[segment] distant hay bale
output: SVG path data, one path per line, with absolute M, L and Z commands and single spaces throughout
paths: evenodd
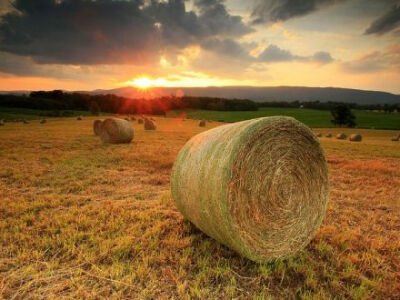
M 347 138 L 346 134 L 342 133 L 340 133 L 336 135 L 336 138 L 341 140 L 345 140 Z
M 138 119 L 138 124 L 143 124 L 144 122 L 145 121 L 141 118 Z
M 48 122 L 47 121 L 46 119 L 41 119 L 40 122 L 40 124 L 44 124 Z
M 83 120 L 83 117 L 82 116 L 78 116 L 77 119 L 78 121 Z
M 362 140 L 362 136 L 359 134 L 352 134 L 351 136 L 350 134 L 349 140 L 352 141 L 357 142 L 361 142 Z
M 200 128 L 201 127 L 205 127 L 206 125 L 206 121 L 205 120 L 201 120 L 199 123 Z
M 144 122 L 144 129 L 147 130 L 156 130 L 157 127 L 155 121 L 154 121 L 150 119 L 146 118 Z
M 100 135 L 101 128 L 103 120 L 98 119 L 93 122 L 93 130 L 95 135 L 98 136 Z
M 0 126 L 4 126 L 5 124 L 4 120 L 2 119 L 0 119 Z
M 400 139 L 400 133 L 399 135 L 391 139 L 391 141 L 399 141 Z
M 135 121 L 137 119 L 133 116 L 129 119 L 131 119 L 131 121 Z
M 25 124 L 29 124 L 30 122 L 28 120 L 24 119 L 23 120 L 22 122 Z
M 327 138 L 331 138 L 332 137 L 332 133 L 331 135 L 330 133 L 325 136 Z
M 326 211 L 329 189 L 327 165 L 321 145 L 309 128 L 291 117 L 267 117 L 240 122 L 218 127 L 199 134 L 189 140 L 179 153 L 174 164 L 171 177 L 171 189 L 172 197 L 181 213 L 201 230 L 218 241 L 253 261 L 266 261 L 273 258 L 286 257 L 307 245 L 321 224 Z
M 128 121 L 129 123 L 130 119 L 131 118 L 127 117 L 123 119 L 127 121 Z
M 125 143 L 129 143 L 133 140 L 134 132 L 131 123 L 125 120 L 116 118 L 110 118 L 104 120 L 101 124 L 99 135 L 101 139 L 104 143 L 110 143 L 114 144 Z
M 318 137 L 322 137 L 323 136 L 322 133 L 318 133 L 317 136 Z

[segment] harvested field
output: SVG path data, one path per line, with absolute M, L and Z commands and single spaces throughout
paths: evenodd
M 169 181 L 172 164 L 178 152 L 191 136 L 222 124 L 217 122 L 209 123 L 205 129 L 198 126 L 198 121 L 161 118 L 157 119 L 157 131 L 145 131 L 142 124 L 133 123 L 136 138 L 129 144 L 116 145 L 103 143 L 93 133 L 92 125 L 95 118 L 85 117 L 78 123 L 75 118 L 50 119 L 46 127 L 34 121 L 28 126 L 21 123 L 8 123 L 0 128 L 0 292 L 0 298 L 83 298 L 87 299 L 110 298 L 241 298 L 245 299 L 284 298 L 312 298 L 399 299 L 400 293 L 400 144 L 390 140 L 399 132 L 356 129 L 363 137 L 361 144 L 324 137 L 329 133 L 335 136 L 340 132 L 350 135 L 355 129 L 320 128 L 312 131 L 324 133 L 320 139 L 328 161 L 330 188 L 330 200 L 324 221 L 316 236 L 306 248 L 288 259 L 279 259 L 266 263 L 258 264 L 242 257 L 203 234 L 181 216 L 170 197 Z

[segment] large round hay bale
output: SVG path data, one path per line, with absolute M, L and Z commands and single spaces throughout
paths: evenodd
M 101 124 L 99 135 L 101 139 L 104 143 L 111 143 L 115 144 L 124 143 L 130 143 L 133 138 L 134 134 L 133 128 L 130 122 L 122 119 L 114 118 L 110 118 L 104 120 Z
M 23 119 L 22 123 L 23 121 L 23 124 L 29 124 L 31 122 L 27 121 L 29 120 Z
M 150 119 L 146 118 L 144 121 L 144 129 L 147 130 L 156 130 L 157 127 L 155 121 L 154 121 Z
M 78 116 L 77 119 L 78 121 L 83 120 L 83 117 L 82 116 Z
M 200 128 L 201 127 L 205 127 L 206 125 L 206 121 L 205 120 L 201 120 L 199 123 Z
M 0 119 L 0 126 L 4 126 L 5 124 L 4 120 L 2 119 Z
M 205 233 L 244 256 L 255 261 L 264 261 L 274 258 L 289 256 L 309 243 L 322 222 L 328 201 L 328 174 L 327 165 L 321 145 L 309 128 L 291 117 L 271 117 L 250 120 L 217 127 L 197 135 L 187 142 L 178 155 L 174 164 L 171 179 L 171 188 L 172 196 L 182 214 Z
M 48 122 L 47 121 L 46 119 L 41 119 L 40 122 L 40 124 L 44 124 Z
M 350 134 L 349 140 L 355 142 L 361 142 L 362 140 L 362 136 L 359 134 L 352 134 L 351 136 Z
M 317 136 L 318 137 L 322 137 L 323 136 L 322 133 L 318 133 Z
M 329 138 L 333 137 L 331 136 L 333 135 L 329 133 L 324 137 Z
M 397 136 L 392 138 L 391 141 L 399 141 L 400 139 L 400 134 Z
M 98 136 L 100 135 L 101 128 L 103 120 L 98 119 L 93 122 L 93 130 L 95 135 Z
M 346 134 L 342 133 L 340 133 L 336 135 L 336 138 L 341 140 L 345 140 L 347 138 Z

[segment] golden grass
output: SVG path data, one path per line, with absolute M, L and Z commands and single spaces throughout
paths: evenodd
M 87 299 L 110 298 L 231 298 L 260 299 L 269 298 L 370 298 L 395 299 L 400 297 L 400 144 L 389 140 L 397 133 L 392 131 L 356 130 L 364 137 L 361 143 L 322 137 L 330 171 L 331 199 L 323 225 L 310 245 L 293 257 L 264 264 L 257 264 L 241 257 L 198 231 L 179 214 L 169 196 L 169 177 L 172 164 L 180 148 L 191 136 L 204 130 L 198 126 L 198 121 L 157 118 L 158 131 L 144 131 L 143 125 L 133 124 L 136 138 L 128 145 L 104 145 L 92 132 L 93 118 L 85 117 L 80 123 L 73 119 L 50 119 L 46 127 L 35 121 L 28 126 L 21 123 L 8 124 L 0 128 L 0 259 L 0 298 L 83 298 Z M 344 129 L 320 129 L 314 131 L 336 135 L 339 131 L 349 135 L 355 131 Z M 215 122 L 207 125 L 207 129 L 220 125 Z

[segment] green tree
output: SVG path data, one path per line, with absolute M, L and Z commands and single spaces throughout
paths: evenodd
M 356 124 L 355 120 L 355 116 L 352 112 L 348 105 L 343 104 L 339 104 L 332 108 L 331 112 L 333 119 L 330 121 L 336 126 L 341 126 L 354 127 Z
M 99 106 L 97 102 L 93 101 L 90 104 L 90 110 L 92 114 L 92 115 L 96 115 L 96 116 L 100 115 L 100 113 L 101 111 Z

